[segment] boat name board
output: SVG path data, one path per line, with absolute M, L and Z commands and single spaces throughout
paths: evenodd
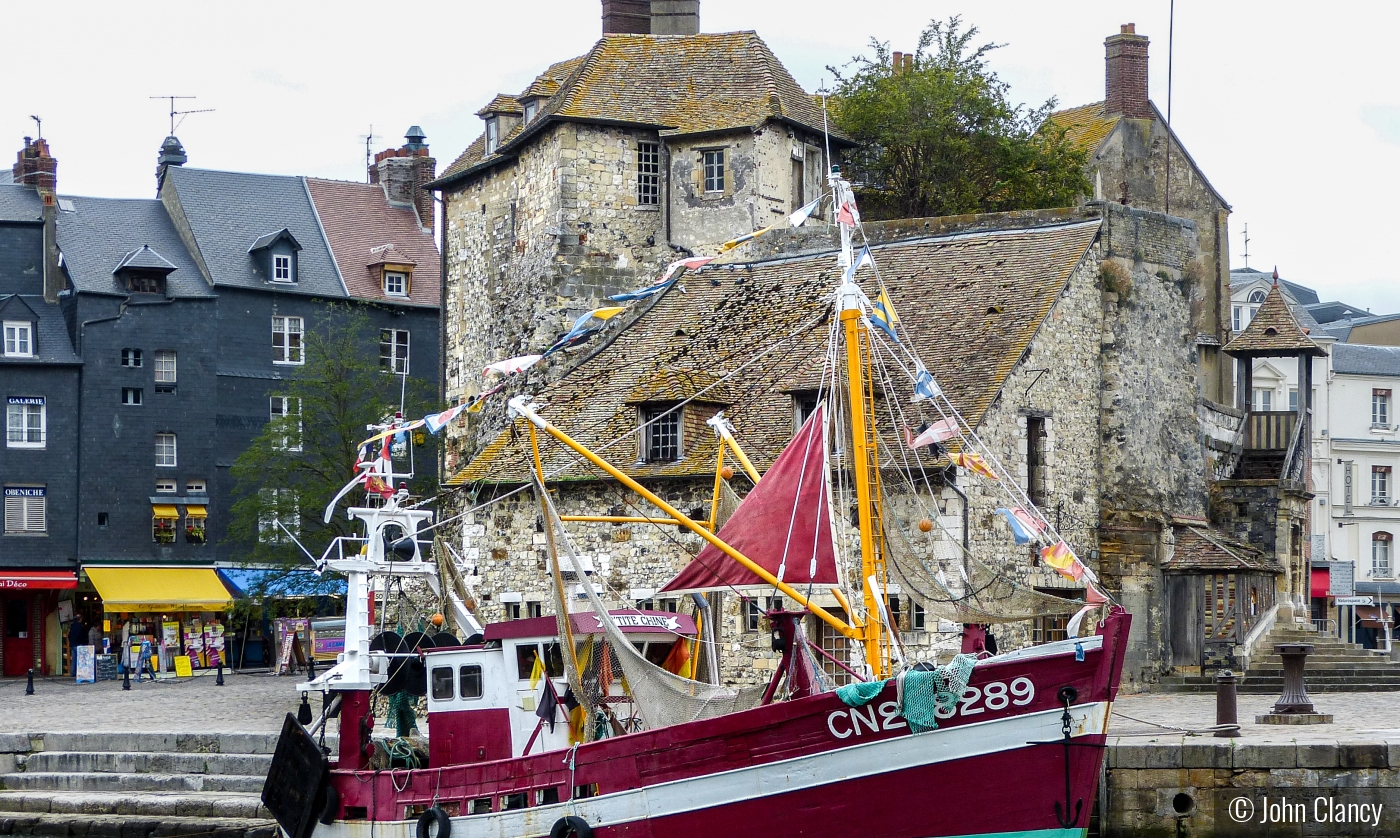
M 657 615 L 627 614 L 613 614 L 612 618 L 619 628 L 652 628 L 672 632 L 680 632 L 680 623 L 678 617 L 665 617 Z M 602 621 L 595 615 L 591 615 L 597 624 L 596 629 L 601 632 L 602 628 Z
M 991 711 L 1001 711 L 1012 705 L 1023 706 L 1033 701 L 1036 690 L 1032 679 L 1022 676 L 1009 682 L 990 682 L 981 686 L 968 686 L 957 704 L 946 708 L 939 706 L 934 713 L 939 719 L 947 719 L 956 716 L 972 716 Z M 834 711 L 828 715 L 827 726 L 831 735 L 841 740 L 860 735 L 867 730 L 872 733 L 902 729 L 908 726 L 900 716 L 898 704 L 892 700 L 877 705 L 872 704 L 861 708 L 845 708 Z

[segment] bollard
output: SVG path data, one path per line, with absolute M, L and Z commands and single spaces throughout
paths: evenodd
M 122 666 L 123 680 L 122 690 L 127 691 L 131 690 L 130 679 L 130 667 L 127 665 Z
M 1237 712 L 1237 676 L 1231 671 L 1227 669 L 1218 673 L 1216 677 L 1216 726 L 1235 725 L 1236 730 L 1218 730 L 1214 733 L 1214 737 L 1227 738 L 1232 738 L 1239 735 Z
M 1282 695 L 1271 711 L 1275 714 L 1314 714 L 1315 710 L 1306 690 L 1304 680 L 1305 659 L 1315 648 L 1310 644 L 1278 644 L 1273 648 L 1281 656 L 1284 673 L 1284 683 Z
M 314 680 L 316 676 L 316 668 L 314 655 L 308 659 L 308 680 Z
M 215 685 L 219 687 L 225 686 L 224 675 L 222 663 L 222 656 L 218 655 L 218 660 Z
M 34 687 L 34 672 L 31 667 L 28 671 L 27 685 L 25 693 L 26 696 L 31 696 L 35 694 Z

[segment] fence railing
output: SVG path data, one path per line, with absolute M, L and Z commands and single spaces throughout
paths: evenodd
M 1253 411 L 1246 417 L 1245 448 L 1253 450 L 1286 450 L 1291 442 L 1297 421 L 1297 413 L 1290 411 Z

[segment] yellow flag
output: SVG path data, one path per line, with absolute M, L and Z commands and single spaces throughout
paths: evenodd
M 543 660 L 537 651 L 530 677 L 530 687 L 533 691 L 537 686 L 544 673 Z

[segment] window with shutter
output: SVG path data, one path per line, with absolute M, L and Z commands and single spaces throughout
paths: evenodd
M 45 487 L 27 486 L 29 487 L 4 487 L 5 511 L 4 533 L 9 534 L 46 534 Z

